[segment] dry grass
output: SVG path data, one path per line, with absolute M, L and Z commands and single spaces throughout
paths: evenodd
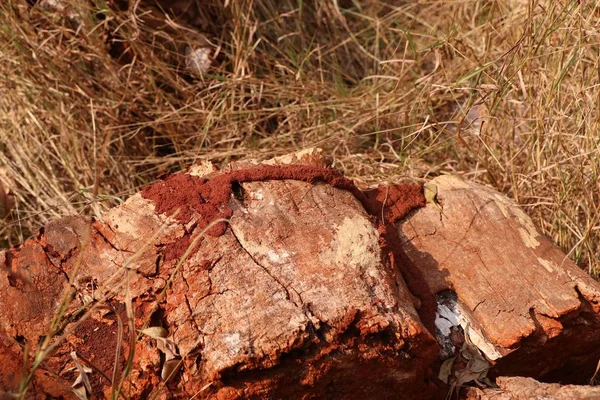
M 102 0 L 68 0 L 78 17 L 28 4 L 25 0 L 7 0 L 0 3 L 0 176 L 14 193 L 17 205 L 1 226 L 0 235 L 5 244 L 18 242 L 53 217 L 75 213 L 96 214 L 118 202 L 161 173 L 175 171 L 205 158 L 220 163 L 243 157 L 265 158 L 317 145 L 330 152 L 339 168 L 360 182 L 369 183 L 407 175 L 423 178 L 451 172 L 496 187 L 521 203 L 545 233 L 550 234 L 578 264 L 597 276 L 600 272 L 600 192 L 599 77 L 600 7 L 596 2 L 563 0 L 435 1 L 305 1 L 277 0 L 203 1 L 195 22 L 211 42 L 216 54 L 211 72 L 201 80 L 187 76 L 173 51 L 182 42 L 200 40 L 180 24 L 163 33 L 144 18 L 144 3 L 134 13 Z

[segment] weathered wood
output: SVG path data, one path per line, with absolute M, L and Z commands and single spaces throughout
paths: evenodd
M 377 227 L 353 194 L 325 183 L 290 180 L 251 181 L 233 185 L 233 197 L 226 193 L 227 204 L 198 203 L 199 189 L 206 198 L 220 198 L 222 187 L 202 186 L 199 176 L 213 171 L 209 165 L 194 169 L 191 175 L 165 181 L 134 196 L 96 222 L 74 217 L 51 222 L 38 236 L 5 253 L 4 268 L 0 270 L 0 336 L 14 354 L 21 354 L 26 343 L 31 351 L 55 346 L 38 369 L 51 379 L 34 378 L 29 397 L 41 398 L 58 387 L 67 391 L 79 376 L 72 354 L 86 367 L 92 395 L 103 399 L 120 386 L 127 397 L 144 399 L 160 391 L 162 398 L 299 398 L 304 396 L 326 398 L 367 398 L 376 393 L 379 398 L 424 398 L 429 392 L 427 373 L 437 354 L 436 341 L 420 322 L 410 294 L 398 271 L 382 255 Z M 325 166 L 321 156 L 313 151 L 274 162 L 312 166 L 311 171 Z M 14 392 L 20 371 L 16 365 L 12 374 L 3 374 L 1 390 Z M 51 340 L 41 345 L 61 307 L 61 298 L 68 299 Z M 228 229 L 220 230 L 207 219 L 221 214 L 229 217 Z M 167 338 L 141 334 L 137 334 L 149 326 L 165 328 Z M 175 199 L 189 199 L 176 209 L 162 203 Z M 0 354 L 0 365 L 6 365 L 9 355 Z M 155 211 L 161 207 L 171 207 L 164 215 Z M 174 377 L 165 385 L 165 378 L 174 369 Z M 119 382 L 130 366 L 129 379 Z M 168 367 L 180 360 L 182 369 Z M 193 186 L 178 186 L 182 181 Z
M 406 253 L 420 269 L 432 292 L 438 294 L 441 315 L 451 310 L 464 328 L 468 326 L 470 341 L 476 345 L 494 365 L 490 374 L 522 375 L 568 382 L 589 379 L 600 356 L 600 321 L 599 314 L 600 286 L 573 263 L 547 238 L 540 234 L 531 219 L 513 202 L 499 193 L 481 185 L 466 182 L 456 177 L 442 175 L 426 186 L 433 194 L 437 189 L 437 198 L 441 205 L 432 202 L 409 217 L 399 226 Z M 452 342 L 442 337 L 443 352 L 448 358 L 453 351 Z M 449 322 L 438 314 L 438 326 Z
M 600 355 L 599 285 L 569 261 L 514 203 L 492 190 L 451 177 L 441 177 L 428 184 L 425 198 L 419 186 L 409 184 L 362 191 L 329 167 L 318 150 L 311 150 L 261 163 L 239 162 L 220 172 L 207 163 L 146 188 L 96 221 L 74 216 L 51 222 L 41 232 L 18 247 L 0 253 L 0 392 L 15 392 L 40 353 L 47 352 L 32 378 L 27 398 L 77 398 L 71 387 L 75 382 L 80 397 L 109 398 L 116 390 L 131 398 L 248 398 L 428 398 L 434 392 L 431 382 L 440 365 L 437 355 L 455 362 L 442 364 L 440 375 L 452 385 L 501 374 L 518 374 L 559 381 L 587 380 Z M 438 345 L 428 327 L 437 299 Z M 431 203 L 413 212 L 396 226 L 392 223 L 409 210 L 424 205 L 426 196 Z M 82 375 L 91 382 L 88 390 L 82 382 Z M 27 360 L 27 369 L 14 360 Z M 437 205 L 430 195 L 437 190 Z

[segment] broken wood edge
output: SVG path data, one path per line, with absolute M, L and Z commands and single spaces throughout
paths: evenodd
M 600 354 L 600 335 L 596 332 L 600 326 L 600 285 L 582 271 L 565 255 L 559 251 L 550 239 L 540 234 L 530 217 L 509 199 L 495 191 L 484 186 L 464 181 L 456 176 L 441 176 L 430 181 L 427 185 L 440 186 L 447 190 L 472 190 L 476 188 L 488 195 L 490 201 L 499 202 L 503 212 L 519 224 L 518 232 L 523 242 L 523 247 L 533 252 L 542 247 L 542 254 L 552 255 L 550 260 L 560 259 L 559 263 L 537 256 L 537 268 L 550 272 L 561 271 L 568 277 L 574 296 L 579 300 L 579 306 L 571 309 L 559 315 L 549 316 L 533 308 L 529 308 L 529 317 L 536 328 L 509 347 L 491 339 L 487 332 L 475 315 L 479 303 L 469 307 L 462 300 L 460 291 L 455 289 L 451 271 L 445 288 L 436 282 L 434 292 L 438 299 L 438 318 L 441 313 L 452 311 L 455 325 L 463 329 L 469 342 L 475 345 L 491 364 L 490 377 L 506 374 L 531 376 L 546 379 L 560 379 L 567 382 L 583 383 L 593 371 Z M 426 205 L 424 209 L 417 210 L 397 224 L 400 233 L 406 247 L 413 239 L 404 235 L 402 225 L 410 222 L 416 213 L 438 213 L 442 226 L 444 218 L 444 197 L 442 192 Z M 441 312 L 440 298 L 445 298 L 447 304 L 448 292 L 457 298 Z M 444 342 L 448 342 L 448 335 L 441 335 L 440 329 L 436 327 L 436 335 L 443 351 Z M 563 347 L 569 344 L 570 337 L 577 337 L 581 339 L 577 347 L 569 346 L 569 351 L 564 351 Z M 412 260 L 422 268 L 435 268 L 436 263 L 419 264 L 418 260 Z M 569 359 L 581 361 L 579 366 L 563 365 Z M 546 365 L 542 362 L 533 363 L 532 360 L 546 360 L 550 356 L 551 362 Z M 430 234 L 435 235 L 437 231 L 433 227 Z M 435 259 L 431 254 L 425 256 Z

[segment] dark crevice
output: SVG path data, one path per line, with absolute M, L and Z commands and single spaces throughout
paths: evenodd
M 319 322 L 319 328 L 316 327 L 310 317 L 315 315 L 315 314 L 310 303 L 303 303 L 302 310 L 308 321 L 306 328 L 308 333 L 311 333 L 321 341 L 321 342 L 326 343 L 326 339 L 325 337 L 327 333 L 331 330 L 330 326 L 321 320 L 315 317 Z
M 163 254 L 159 252 L 158 251 L 155 261 L 155 273 L 151 276 L 155 276 L 159 274 L 160 270 L 160 266 L 163 260 Z
M 525 345 L 535 347 L 541 347 L 547 342 L 548 338 L 544 328 L 540 322 L 537 316 L 537 312 L 533 306 L 529 310 L 529 314 L 530 318 L 535 325 L 535 329 L 533 333 L 527 337 L 522 339 L 520 344 L 521 346 Z
M 273 275 L 269 269 L 262 265 L 259 261 L 255 259 L 253 255 L 243 246 L 238 237 L 235 233 L 233 229 L 231 229 L 232 235 L 236 240 L 241 249 L 246 253 L 253 262 L 265 272 L 285 291 L 286 295 L 286 299 L 297 307 L 297 308 L 302 309 L 303 304 L 298 304 L 293 300 L 289 290 L 280 279 Z M 292 288 L 300 300 L 302 301 L 300 297 L 296 291 Z
M 40 242 L 45 233 L 45 227 L 41 227 L 38 231 L 38 235 L 37 233 L 36 238 Z
M 185 302 L 188 309 L 189 315 L 189 319 L 193 325 L 196 331 L 199 332 L 201 331 L 199 326 L 198 326 L 194 317 L 193 307 L 191 305 L 189 301 L 189 299 L 187 295 L 190 291 L 190 287 L 187 281 L 184 276 L 183 272 L 180 271 L 182 281 L 183 281 L 186 287 L 186 292 L 184 295 Z M 212 287 L 212 283 L 211 281 L 211 285 Z
M 69 256 L 66 256 L 60 259 L 60 254 L 52 249 L 52 246 L 46 244 L 41 246 L 47 259 L 48 263 L 58 270 L 65 278 L 67 282 L 71 282 L 68 274 L 63 267 L 63 264 L 68 260 L 70 256 L 74 251 L 76 249 L 71 249 L 69 252 Z M 55 264 L 52 257 L 59 258 L 59 263 L 59 265 Z M 40 240 L 40 243 L 44 243 L 46 241 Z
M 158 326 L 162 327 L 166 329 L 168 326 L 168 322 L 165 313 L 164 309 L 160 307 L 157 307 L 152 313 L 150 316 L 149 325 L 147 326 Z
M 106 243 L 112 248 L 116 251 L 120 252 L 133 253 L 134 253 L 134 251 L 128 250 L 124 250 L 119 248 L 115 245 L 102 233 L 100 229 L 93 227 L 94 230 L 103 240 Z M 106 226 L 110 229 L 112 230 L 109 225 L 104 225 Z
M 27 342 L 27 340 L 23 335 L 17 334 L 14 339 L 18 343 L 22 346 L 25 346 Z
M 485 298 L 481 300 L 473 307 L 473 308 L 472 312 L 474 313 L 477 309 L 478 307 L 484 303 L 485 303 L 486 299 Z
M 245 195 L 245 192 L 243 186 L 238 182 L 233 182 L 232 185 L 232 192 L 236 200 L 237 200 L 243 204 Z
M 147 399 L 151 398 L 152 393 L 156 390 L 155 389 L 154 385 L 150 384 L 142 391 L 140 395 L 140 399 Z
M 312 333 L 321 341 L 325 342 L 325 335 L 331 328 L 324 322 L 315 316 L 314 312 L 312 311 L 310 303 L 304 303 L 300 295 L 293 287 L 289 288 L 278 278 L 271 273 L 268 268 L 264 266 L 257 260 L 250 253 L 242 244 L 232 228 L 231 230 L 232 235 L 236 240 L 242 250 L 249 256 L 251 260 L 271 277 L 286 293 L 286 299 L 301 311 L 307 320 L 306 328 L 308 332 Z M 297 304 L 293 299 L 290 290 L 294 292 L 301 304 Z M 320 326 L 318 329 L 313 322 L 314 319 L 318 320 Z

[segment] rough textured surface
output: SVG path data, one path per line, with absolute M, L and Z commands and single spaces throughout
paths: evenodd
M 8 351 L 19 354 L 27 344 L 31 352 L 49 350 L 35 377 L 29 396 L 74 397 L 67 391 L 79 376 L 73 357 L 89 369 L 90 395 L 103 399 L 116 390 L 131 398 L 146 398 L 160 392 L 159 398 L 239 398 L 290 397 L 365 398 L 377 393 L 378 398 L 395 398 L 400 391 L 407 398 L 424 398 L 431 390 L 429 369 L 437 354 L 437 343 L 421 323 L 410 292 L 402 278 L 402 265 L 380 236 L 386 220 L 368 213 L 362 205 L 397 218 L 425 202 L 419 185 L 394 186 L 383 200 L 380 192 L 362 193 L 336 171 L 328 169 L 317 151 L 313 151 L 273 162 L 298 165 L 279 168 L 270 163 L 252 168 L 236 167 L 219 175 L 206 165 L 156 184 L 107 213 L 100 222 L 73 217 L 51 222 L 37 237 L 3 254 L 0 282 L 0 337 Z M 22 375 L 17 365 L 2 373 L 2 391 L 14 391 Z M 137 333 L 150 326 L 164 328 L 167 337 L 163 339 Z M 183 364 L 166 383 L 168 359 Z M 0 355 L 0 365 L 6 369 L 6 356 Z M 215 220 L 220 217 L 230 218 L 227 225 Z M 130 367 L 130 379 L 120 382 Z
M 239 162 L 220 172 L 205 163 L 152 185 L 95 221 L 73 216 L 52 222 L 20 246 L 0 253 L 0 395 L 17 390 L 23 379 L 31 381 L 27 398 L 76 398 L 70 387 L 85 374 L 90 398 L 112 398 L 120 394 L 128 398 L 333 398 L 426 399 L 449 390 L 433 380 L 442 360 L 461 350 L 450 371 L 460 384 L 501 374 L 520 374 L 563 382 L 589 379 L 600 353 L 599 285 L 582 272 L 538 232 L 526 215 L 506 198 L 489 189 L 449 177 L 434 179 L 439 205 L 414 182 L 362 190 L 328 166 L 318 151 L 312 150 L 261 163 Z M 438 346 L 433 335 L 442 317 L 461 326 L 444 325 L 449 337 Z M 30 377 L 15 360 L 26 360 L 30 368 L 38 352 L 45 352 L 44 360 Z
M 600 387 L 567 385 L 563 386 L 556 384 L 541 383 L 531 378 L 515 377 L 499 377 L 497 381 L 499 388 L 482 390 L 478 389 L 470 389 L 467 395 L 467 400 L 573 400 L 600 400 Z
M 414 213 L 399 226 L 406 253 L 421 270 L 432 291 L 439 296 L 450 291 L 457 294 L 459 312 L 467 322 L 470 338 L 494 365 L 491 374 L 523 375 L 566 382 L 586 380 L 593 373 L 600 351 L 599 285 L 576 266 L 547 238 L 540 234 L 529 217 L 509 199 L 486 187 L 466 182 L 456 177 L 442 176 L 430 182 L 437 187 L 437 198 L 441 206 L 432 203 Z

